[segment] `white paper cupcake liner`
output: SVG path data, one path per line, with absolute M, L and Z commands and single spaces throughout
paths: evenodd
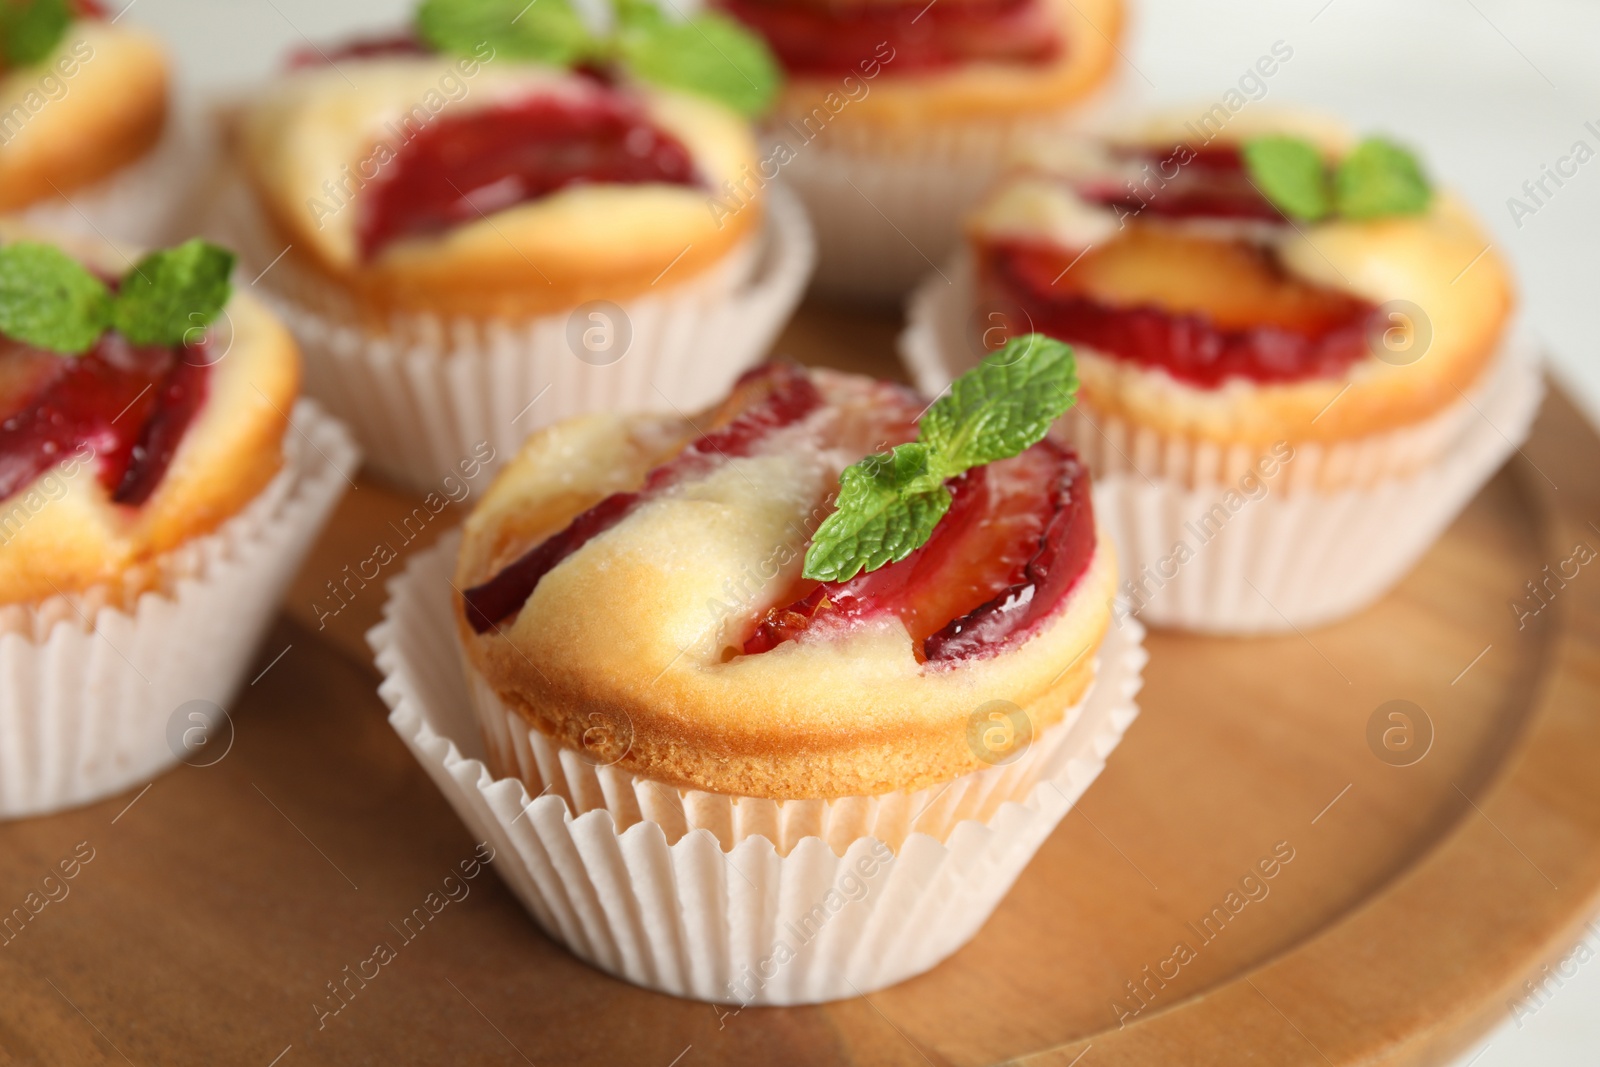
M 125 599 L 117 589 L 101 588 L 0 610 L 0 819 L 39 814 L 92 802 L 153 778 L 189 754 L 181 741 L 191 722 L 179 710 L 194 700 L 228 707 L 288 584 L 360 462 L 356 447 L 343 427 L 304 400 L 296 408 L 285 441 L 285 467 L 265 491 L 215 532 L 190 542 L 160 561 L 154 586 Z
M 1335 492 L 1287 489 L 1268 479 L 1265 494 L 1255 499 L 1224 486 L 1192 490 L 1164 480 L 1149 482 L 1132 473 L 1097 480 L 1095 488 L 1096 511 L 1118 547 L 1124 565 L 1122 594 L 1146 622 L 1195 630 L 1242 634 L 1308 628 L 1336 621 L 1368 607 L 1401 580 L 1526 438 L 1543 397 L 1543 379 L 1532 349 L 1512 348 L 1498 369 L 1495 387 L 1441 461 L 1411 475 Z
M 800 196 L 817 236 L 818 260 L 812 290 L 834 298 L 873 301 L 898 301 L 931 271 L 940 270 L 960 237 L 963 217 L 1001 173 L 1018 144 L 1039 136 L 1059 136 L 1082 125 L 1090 112 L 1082 106 L 1064 112 L 1017 121 L 954 124 L 926 130 L 917 140 L 878 144 L 871 127 L 851 125 L 848 110 L 810 142 L 798 123 L 777 123 L 765 131 L 769 159 L 782 141 L 794 155 L 781 169 L 779 182 Z
M 384 622 L 368 636 L 386 680 L 379 691 L 393 710 L 389 720 L 472 831 L 496 849 L 498 870 L 542 928 L 582 959 L 629 982 L 678 996 L 738 1005 L 815 1003 L 868 993 L 925 971 L 953 953 L 976 933 L 1051 831 L 1094 779 L 1134 718 L 1145 655 L 1137 621 L 1112 628 L 1100 653 L 1098 678 L 1073 720 L 1053 728 L 1035 745 L 1050 752 L 1035 762 L 1035 783 L 1017 798 L 988 807 L 972 799 L 982 818 L 947 814 L 922 820 L 904 801 L 876 798 L 884 813 L 871 822 L 892 837 L 791 835 L 784 850 L 761 832 L 739 832 L 742 802 L 731 802 L 733 827 L 722 841 L 711 825 L 670 825 L 629 814 L 650 803 L 630 788 L 612 790 L 612 808 L 592 800 L 606 776 L 563 757 L 561 775 L 587 782 L 591 792 L 577 813 L 554 788 L 533 799 L 518 778 L 495 779 L 485 764 L 485 747 L 458 648 L 449 581 L 456 541 L 452 537 L 414 560 L 392 587 Z M 845 810 L 857 802 L 833 802 L 840 813 L 808 813 L 794 820 L 823 832 L 857 818 Z M 691 807 L 691 795 L 658 799 L 665 810 Z M 972 797 L 982 786 L 964 781 L 950 790 Z M 757 812 L 752 823 L 772 825 L 771 812 Z M 968 778 L 1008 779 L 987 770 Z
M 353 428 L 372 468 L 388 479 L 418 490 L 436 490 L 444 477 L 460 477 L 462 463 L 493 453 L 489 471 L 509 459 L 531 432 L 561 420 L 597 411 L 700 410 L 724 395 L 736 377 L 765 354 L 800 299 L 814 262 L 814 244 L 804 210 L 780 189 L 768 198 L 764 230 L 699 277 L 620 303 L 624 323 L 583 319 L 574 310 L 525 320 L 446 320 L 424 315 L 396 316 L 386 334 L 373 333 L 354 315 L 329 304 L 327 285 L 297 271 L 290 257 L 271 265 L 283 250 L 267 232 L 238 179 L 223 196 L 220 224 L 248 263 L 263 271 L 267 296 L 296 337 L 305 354 L 307 390 Z M 611 327 L 614 340 L 626 329 L 632 337 L 621 351 L 590 353 L 581 340 L 590 324 Z
M 1368 606 L 1398 582 L 1527 436 L 1544 394 L 1538 351 L 1523 337 L 1506 342 L 1478 387 L 1452 407 L 1420 427 L 1329 446 L 1296 444 L 1291 458 L 1269 477 L 1260 477 L 1257 448 L 1221 448 L 1168 439 L 1145 439 L 1118 421 L 1097 416 L 1064 421 L 1064 432 L 1094 469 L 1096 512 L 1117 544 L 1124 577 L 1121 596 L 1147 623 L 1234 634 L 1280 631 L 1332 622 Z M 927 395 L 936 395 L 977 360 L 962 338 L 969 287 L 930 279 L 915 295 L 900 349 L 916 384 Z
M 198 226 L 186 221 L 193 216 L 193 204 L 214 158 L 215 140 L 210 124 L 196 111 L 175 106 L 171 111 L 161 140 L 143 157 L 93 185 L 69 191 L 65 197 L 54 195 L 20 212 L 22 220 L 47 232 L 74 234 L 97 240 L 109 240 L 136 248 L 157 248 L 171 245 L 198 232 Z
M 875 837 L 896 850 L 913 831 L 943 841 L 963 820 L 987 821 L 1008 801 L 1022 801 L 1039 782 L 1054 778 L 1073 757 L 1071 729 L 1083 712 L 1084 701 L 1066 710 L 1061 719 L 1013 759 L 917 792 L 817 800 L 779 801 L 680 788 L 630 773 L 558 744 L 506 706 L 469 663 L 464 668 L 479 727 L 486 740 L 486 765 L 493 776 L 519 778 L 531 795 L 550 794 L 564 799 L 575 814 L 606 809 L 620 832 L 644 820 L 658 825 L 670 845 L 699 828 L 710 832 L 725 850 L 757 835 L 770 841 L 782 857 L 807 837 L 820 837 L 841 854 L 858 837 Z

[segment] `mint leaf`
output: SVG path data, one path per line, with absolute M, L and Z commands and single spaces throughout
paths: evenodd
M 1250 140 L 1243 145 L 1242 153 L 1249 176 L 1264 196 L 1290 218 L 1311 221 L 1322 219 L 1330 213 L 1332 208 L 1325 165 L 1318 148 L 1306 141 L 1288 136 L 1270 136 Z
M 91 348 L 110 323 L 111 297 L 105 285 L 77 261 L 53 246 L 29 242 L 18 242 L 0 248 L 0 334 L 35 347 L 67 355 L 81 354 Z
M 929 449 L 920 442 L 897 446 L 892 452 L 868 457 L 842 471 L 836 511 L 820 525 L 807 552 L 803 573 L 805 578 L 833 582 L 849 580 L 864 569 L 869 571 L 904 558 L 927 541 L 952 502 L 951 493 L 931 471 Z
M 604 40 L 593 35 L 569 0 L 423 0 L 415 19 L 419 37 L 437 51 L 472 56 L 485 42 L 510 59 L 567 67 L 590 61 L 618 61 L 640 80 L 709 97 L 745 115 L 754 117 L 769 108 L 780 81 L 779 66 L 764 40 L 727 16 L 708 11 L 684 20 L 668 18 L 651 0 L 613 0 L 617 26 L 615 34 Z
M 900 560 L 926 543 L 953 501 L 945 481 L 971 468 L 1018 455 L 1042 439 L 1054 421 L 1073 405 L 1078 383 L 1071 347 L 1037 333 L 1013 339 L 951 385 L 951 394 L 937 401 L 922 419 L 919 442 L 897 446 L 892 452 L 868 457 L 842 471 L 836 511 L 820 525 L 806 554 L 803 577 L 834 583 Z
M 7 67 L 27 66 L 44 60 L 53 54 L 74 20 L 74 14 L 68 0 L 0 0 L 0 56 Z
M 1253 139 L 1242 147 L 1248 174 L 1263 194 L 1289 218 L 1315 222 L 1334 213 L 1356 221 L 1425 212 L 1431 200 L 1431 187 L 1416 157 L 1403 147 L 1378 137 L 1365 139 L 1341 161 L 1330 180 L 1318 149 L 1308 142 L 1293 137 L 1276 136 Z
M 647 3 L 625 2 L 618 5 L 619 31 L 616 42 L 617 55 L 635 76 L 652 83 L 709 97 L 750 118 L 761 114 L 771 105 L 781 79 L 777 62 L 763 40 L 728 17 L 715 13 L 702 13 L 682 21 L 668 19 Z
M 178 346 L 215 319 L 232 295 L 230 276 L 235 260 L 233 253 L 196 239 L 178 247 L 148 255 L 123 278 L 114 297 L 103 282 L 73 258 L 53 246 L 23 241 L 0 248 L 0 334 L 42 349 L 73 356 L 88 351 L 107 329 L 114 328 L 136 345 Z
M 214 320 L 232 296 L 231 274 L 236 260 L 230 251 L 197 239 L 168 250 L 155 252 L 145 257 L 124 277 L 113 307 L 112 326 L 135 345 L 180 345 Z
M 941 478 L 953 477 L 970 468 L 1020 454 L 1043 438 L 1052 423 L 1073 405 L 1078 384 L 1075 361 L 1069 346 L 1038 333 L 1014 338 L 952 384 L 949 394 L 936 402 L 923 418 L 919 437 L 935 454 L 935 467 Z
M 416 14 L 416 28 L 421 39 L 439 51 L 470 57 L 485 42 L 494 48 L 497 54 L 513 60 L 537 62 L 557 66 L 571 66 L 603 51 L 569 0 L 453 0 L 424 0 Z
M 665 13 L 655 0 L 612 0 L 619 34 L 635 29 L 649 29 L 665 20 Z
M 1368 138 L 1360 143 L 1340 164 L 1335 175 L 1335 195 L 1339 213 L 1351 219 L 1369 219 L 1381 217 L 1418 214 L 1427 210 L 1431 199 L 1430 185 L 1417 158 L 1403 147 L 1381 138 Z

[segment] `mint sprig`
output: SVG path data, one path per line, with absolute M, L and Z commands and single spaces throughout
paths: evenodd
M 1251 140 L 1243 146 L 1243 156 L 1250 175 L 1262 193 L 1291 219 L 1318 220 L 1329 214 L 1332 206 L 1327 172 L 1320 152 L 1311 143 L 1292 137 L 1272 136 Z
M 104 284 L 74 259 L 53 246 L 20 241 L 0 249 L 0 334 L 36 347 L 65 354 L 81 353 L 91 347 L 110 324 L 112 299 Z
M 638 77 L 658 85 L 699 93 L 717 100 L 741 114 L 754 118 L 769 108 L 781 78 L 777 62 L 763 40 L 727 16 L 705 11 L 684 20 L 669 20 L 654 4 L 636 0 L 618 5 L 619 29 L 616 39 L 616 54 L 625 66 Z
M 1331 170 L 1324 163 L 1318 148 L 1309 142 L 1288 136 L 1269 136 L 1245 142 L 1242 152 L 1248 175 L 1264 195 L 1289 218 L 1312 222 L 1336 216 L 1357 220 L 1423 214 L 1431 203 L 1432 191 L 1421 165 L 1410 150 L 1377 136 L 1363 140 Z
M 568 67 L 594 56 L 599 45 L 575 9 L 565 0 L 431 0 L 424 0 L 416 13 L 416 27 L 423 40 L 439 51 L 459 55 L 472 55 L 486 42 L 493 46 L 497 54 L 516 60 Z
M 152 253 L 139 262 L 123 280 L 113 307 L 112 326 L 136 345 L 176 345 L 193 335 L 195 327 L 208 325 L 229 301 L 232 290 L 230 276 L 236 259 L 231 252 L 196 239 L 175 248 Z
M 930 408 L 921 421 L 918 441 L 861 460 L 841 473 L 836 509 L 819 527 L 805 556 L 803 577 L 826 582 L 844 581 L 905 558 L 927 542 L 953 501 L 946 482 L 970 469 L 1018 455 L 1042 439 L 1053 422 L 1074 404 L 1078 381 L 1071 347 L 1037 333 L 1014 338 L 953 384 L 950 391 Z
M 7 67 L 27 66 L 44 60 L 52 55 L 74 21 L 75 16 L 69 0 L 0 0 L 0 57 Z
M 1351 219 L 1368 219 L 1394 215 L 1420 214 L 1427 209 L 1431 198 L 1431 189 L 1419 161 L 1404 147 L 1380 138 L 1370 138 L 1360 143 L 1341 163 L 1334 177 L 1335 203 L 1340 214 Z
M 423 0 L 416 17 L 416 28 L 423 41 L 440 52 L 471 56 L 485 43 L 509 58 L 564 67 L 615 63 L 643 81 L 708 97 L 746 116 L 757 116 L 768 108 L 776 94 L 781 75 L 777 63 L 764 41 L 735 21 L 715 12 L 701 12 L 685 19 L 670 18 L 649 0 L 614 0 L 614 29 L 605 36 L 591 32 L 569 0 Z
M 863 570 L 870 571 L 904 558 L 927 541 L 953 501 L 950 491 L 933 470 L 931 449 L 923 443 L 908 443 L 884 454 L 872 455 L 842 471 L 836 511 L 818 528 L 805 560 L 804 577 L 827 581 L 845 581 Z
M 79 262 L 53 246 L 23 240 L 0 248 L 0 335 L 35 347 L 65 355 L 80 355 L 92 348 L 106 330 L 115 329 L 137 345 L 182 346 L 213 321 L 231 297 L 234 254 L 197 239 L 170 250 L 153 253 L 131 268 L 119 283 L 116 294 Z

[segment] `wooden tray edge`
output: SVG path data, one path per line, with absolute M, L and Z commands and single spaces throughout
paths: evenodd
M 1073 1064 L 1092 1047 L 1095 1065 L 1170 1063 L 1233 1065 L 1239 1050 L 1228 1034 L 1277 1026 L 1272 1063 L 1411 1067 L 1444 1064 L 1509 1018 L 1526 979 L 1572 948 L 1582 927 L 1600 905 L 1600 789 L 1582 755 L 1600 752 L 1600 675 L 1600 584 L 1575 582 L 1556 605 L 1550 669 L 1516 746 L 1466 808 L 1459 823 L 1395 879 L 1332 926 L 1246 973 L 1122 1029 L 1111 1029 L 1010 1061 L 1032 1067 Z M 1588 516 L 1600 514 L 1600 436 L 1553 380 L 1533 434 L 1514 463 L 1521 487 L 1539 513 L 1544 554 L 1551 560 L 1565 559 L 1578 537 L 1594 534 Z M 1462 934 L 1481 925 L 1488 929 L 1470 948 L 1478 967 L 1460 968 Z M 1483 856 L 1497 849 L 1506 861 L 1485 870 Z M 1398 957 L 1378 953 L 1403 938 L 1406 951 Z

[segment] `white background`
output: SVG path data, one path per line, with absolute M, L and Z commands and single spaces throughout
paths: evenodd
M 1384 131 L 1423 148 L 1431 168 L 1475 203 L 1494 235 L 1495 246 L 1519 271 L 1526 323 L 1545 342 L 1558 371 L 1600 422 L 1600 157 L 1587 163 L 1518 227 L 1506 202 L 1581 139 L 1600 154 L 1600 135 L 1584 128 L 1587 120 L 1600 130 L 1600 2 L 1577 0 L 1131 0 L 1138 8 L 1124 51 L 1133 68 L 1123 74 L 1124 89 L 1139 98 L 1176 104 L 1215 103 L 1276 40 L 1290 45 L 1295 55 L 1270 81 L 1269 102 L 1316 105 L 1341 113 L 1362 131 Z M 125 17 L 162 33 L 177 52 L 187 88 L 202 95 L 243 86 L 267 76 L 291 47 L 402 24 L 414 0 L 134 0 Z M 1521 1028 L 1511 1022 L 1462 1059 L 1476 1067 L 1590 1067 L 1600 1061 L 1600 958 L 1583 964 Z M 1591 933 L 1587 944 L 1600 951 L 1600 936 Z

